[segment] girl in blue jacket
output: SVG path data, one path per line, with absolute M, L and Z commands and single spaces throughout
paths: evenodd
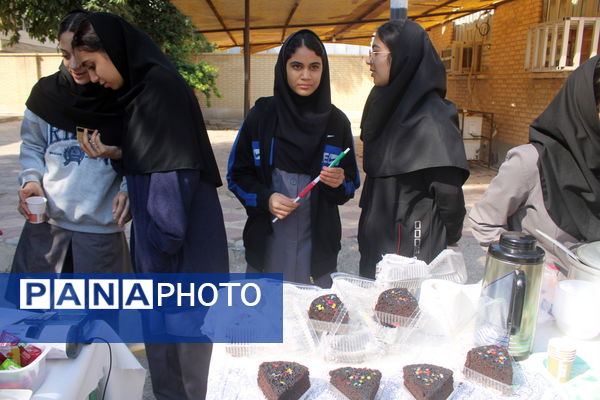
M 329 69 L 326 51 L 318 36 L 309 30 L 301 30 L 291 35 L 281 48 L 275 68 L 274 96 L 259 99 L 249 113 L 240 131 L 230 154 L 227 177 L 230 189 L 246 208 L 248 216 L 243 235 L 249 272 L 283 273 L 284 280 L 303 283 L 313 282 L 325 287 L 331 284 L 330 273 L 335 271 L 340 248 L 341 228 L 338 206 L 351 199 L 359 185 L 359 175 L 354 154 L 353 140 L 350 123 L 345 115 L 331 103 Z M 292 201 L 317 175 L 322 179 L 313 190 L 297 204 Z M 346 147 L 352 150 L 335 169 L 327 167 Z

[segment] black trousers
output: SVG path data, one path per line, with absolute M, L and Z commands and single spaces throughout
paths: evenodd
M 154 394 L 157 400 L 201 400 L 206 398 L 208 375 L 212 351 L 212 343 L 145 343 L 146 351 Z

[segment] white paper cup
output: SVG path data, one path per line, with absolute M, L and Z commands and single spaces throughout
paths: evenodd
M 570 377 L 572 365 L 576 355 L 576 345 L 571 341 L 564 338 L 553 338 L 549 340 L 548 349 L 548 369 L 551 374 L 561 382 L 563 383 L 568 381 Z
M 574 342 L 566 338 L 551 338 L 548 343 L 548 352 L 561 359 L 574 359 L 576 352 L 576 346 Z
M 41 196 L 32 196 L 25 199 L 30 212 L 27 220 L 31 223 L 38 224 L 46 221 L 46 214 L 45 214 L 47 199 Z

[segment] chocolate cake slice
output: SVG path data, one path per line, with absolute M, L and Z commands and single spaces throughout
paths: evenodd
M 411 394 L 418 400 L 443 400 L 449 397 L 453 390 L 453 372 L 449 369 L 429 364 L 414 364 L 403 367 L 404 379 L 404 385 Z
M 382 325 L 390 327 L 394 327 L 406 325 L 405 318 L 409 318 L 415 315 L 419 309 L 417 299 L 405 288 L 394 288 L 383 291 L 379 296 L 375 308 L 375 312 L 384 313 L 383 315 L 379 314 L 377 316 Z M 395 316 L 402 317 L 400 318 L 392 318 Z
M 310 388 L 309 373 L 308 368 L 300 364 L 294 362 L 280 361 L 264 362 L 259 366 L 258 377 L 258 385 L 265 396 L 267 400 L 295 400 L 300 399 L 305 392 Z
M 465 363 L 465 367 L 480 374 L 484 375 L 494 380 L 507 385 L 512 385 L 513 377 L 513 370 L 508 351 L 505 346 L 495 345 L 489 345 L 472 348 L 467 354 L 467 358 Z
M 329 372 L 331 384 L 340 391 L 343 395 L 352 400 L 370 400 L 374 399 L 379 388 L 382 375 L 380 371 L 372 369 L 344 367 Z
M 339 314 L 344 311 L 344 305 L 340 299 L 336 294 L 328 294 L 316 298 L 312 302 L 308 311 L 308 315 L 310 319 L 327 322 L 335 322 Z M 349 318 L 346 312 L 342 319 L 341 323 L 348 323 Z

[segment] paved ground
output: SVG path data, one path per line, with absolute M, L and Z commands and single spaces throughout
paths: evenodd
M 4 233 L 0 240 L 0 272 L 8 271 L 23 224 L 23 219 L 16 210 L 16 193 L 18 188 L 17 177 L 20 169 L 18 159 L 20 141 L 19 134 L 20 121 L 16 120 L 3 120 L 0 116 L 0 229 Z M 237 200 L 225 187 L 220 187 L 219 196 L 224 214 L 230 251 L 230 260 L 232 272 L 240 272 L 244 264 L 242 233 L 246 217 L 243 208 Z M 338 260 L 338 270 L 355 273 L 358 271 L 358 249 L 356 239 L 359 214 L 358 201 L 360 194 L 360 188 L 355 197 L 341 208 L 343 231 L 342 251 Z M 236 133 L 236 123 L 221 122 L 209 133 L 223 181 L 225 180 L 227 158 Z M 482 278 L 484 253 L 472 237 L 469 227 L 465 226 L 458 250 L 464 254 L 469 274 L 469 283 L 476 282 Z M 496 172 L 473 164 L 470 177 L 464 187 L 465 195 L 468 209 L 481 197 Z M 154 399 L 147 381 L 145 400 Z M 142 364 L 146 365 L 143 350 L 135 352 Z M 357 154 L 362 154 L 360 141 L 356 136 Z M 362 161 L 359 155 L 359 164 Z M 357 128 L 355 134 L 359 133 Z

